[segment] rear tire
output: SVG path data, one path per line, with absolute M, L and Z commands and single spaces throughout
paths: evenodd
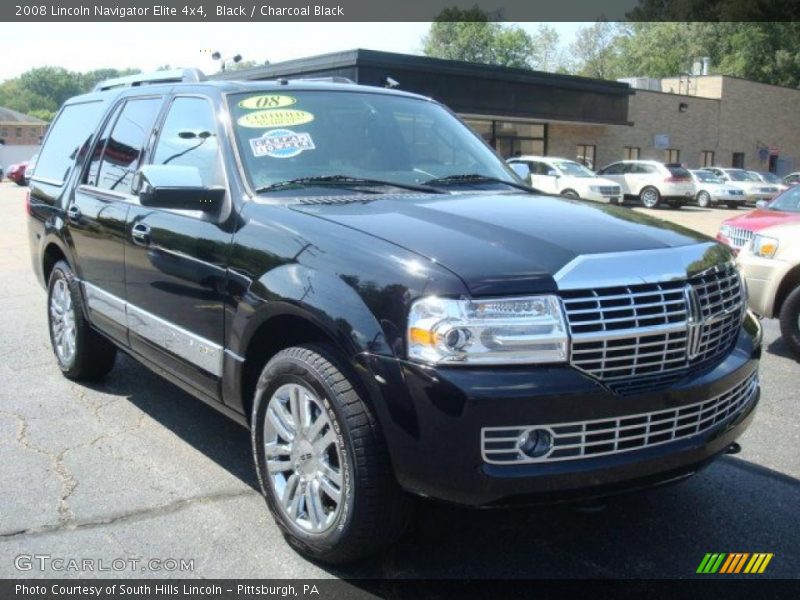
M 739 206 L 739 203 L 733 202 L 727 202 L 726 204 L 728 208 L 732 209 L 737 210 Z
M 707 191 L 702 191 L 698 193 L 696 198 L 698 206 L 702 208 L 708 208 L 711 204 L 711 198 Z
M 792 353 L 798 358 L 800 358 L 800 285 L 792 291 L 784 301 L 780 313 L 779 319 L 782 337 Z
M 647 208 L 653 209 L 658 207 L 661 201 L 661 196 L 659 191 L 655 187 L 647 186 L 640 191 L 639 198 L 643 206 Z
M 48 322 L 52 347 L 60 369 L 67 378 L 77 380 L 93 380 L 102 378 L 112 369 L 116 358 L 117 348 L 108 340 L 92 329 L 85 316 L 79 285 L 69 265 L 64 261 L 58 261 L 52 270 L 48 285 Z
M 301 554 L 325 563 L 338 564 L 353 562 L 386 548 L 400 537 L 408 524 L 412 501 L 399 487 L 394 479 L 387 448 L 374 417 L 352 383 L 355 379 L 334 348 L 325 343 L 287 348 L 274 356 L 263 369 L 256 388 L 251 421 L 253 451 L 261 488 L 274 519 L 289 544 Z

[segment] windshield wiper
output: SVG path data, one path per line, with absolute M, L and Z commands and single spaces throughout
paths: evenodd
M 383 186 L 392 187 L 425 193 L 440 194 L 447 193 L 440 190 L 424 185 L 420 185 L 349 176 L 345 175 L 328 175 L 324 176 L 303 177 L 276 183 L 255 189 L 256 193 L 261 193 L 275 191 L 295 187 L 301 187 L 321 185 L 341 187 L 364 186 Z
M 540 191 L 527 185 L 504 179 L 474 173 L 472 174 L 457 174 L 425 181 L 423 185 L 432 186 L 471 184 L 478 183 L 498 183 L 529 192 L 540 193 Z

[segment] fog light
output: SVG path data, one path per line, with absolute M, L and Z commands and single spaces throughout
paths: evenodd
M 543 456 L 552 450 L 553 441 L 551 433 L 545 429 L 532 429 L 522 434 L 517 441 L 517 449 L 528 457 L 535 458 Z

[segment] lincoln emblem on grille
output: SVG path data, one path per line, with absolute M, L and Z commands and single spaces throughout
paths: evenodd
M 700 351 L 701 341 L 704 322 L 698 293 L 694 286 L 687 284 L 684 289 L 684 296 L 687 308 L 687 359 L 691 361 L 697 357 Z

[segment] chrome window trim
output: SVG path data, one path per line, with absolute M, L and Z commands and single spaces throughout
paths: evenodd
M 88 282 L 81 281 L 87 304 L 90 310 L 98 313 L 114 321 L 133 332 L 202 369 L 218 377 L 222 377 L 224 348 L 220 345 L 191 332 L 174 323 L 130 303 Z M 240 359 L 237 355 L 230 353 L 233 357 Z

